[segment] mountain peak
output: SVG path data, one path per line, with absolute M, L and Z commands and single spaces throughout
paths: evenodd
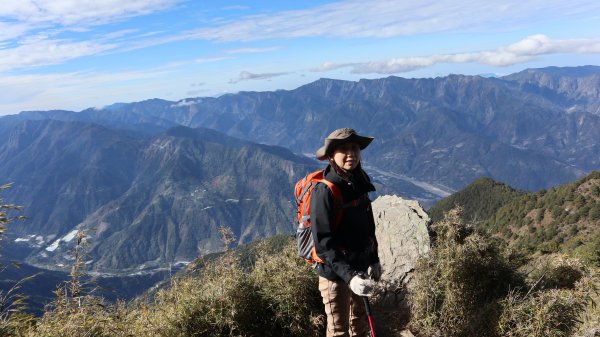
M 584 65 L 586 66 L 568 67 L 559 67 L 553 66 L 542 68 L 529 68 L 522 71 L 501 77 L 501 78 L 509 80 L 516 80 L 528 78 L 533 78 L 545 75 L 550 76 L 576 78 L 587 77 L 600 74 L 600 66 L 590 65 Z

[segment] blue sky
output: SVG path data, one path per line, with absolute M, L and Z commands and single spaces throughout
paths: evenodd
M 265 91 L 294 88 L 321 78 L 353 80 L 386 77 L 392 75 L 410 78 L 443 76 L 453 73 L 472 75 L 483 74 L 507 74 L 529 68 L 556 66 L 600 65 L 600 2 L 596 0 L 510 0 L 338 1 L 298 0 L 262 1 L 108 0 L 4 0 L 0 9 L 0 115 L 11 114 L 26 110 L 64 109 L 77 111 L 90 107 L 100 107 L 117 102 L 130 102 L 158 98 L 176 101 L 190 97 L 213 96 L 242 91 Z

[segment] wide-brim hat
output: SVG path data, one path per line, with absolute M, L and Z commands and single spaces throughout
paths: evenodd
M 316 156 L 318 160 L 326 160 L 333 149 L 337 146 L 344 143 L 349 142 L 354 142 L 358 144 L 361 150 L 365 149 L 372 141 L 375 137 L 364 136 L 360 136 L 354 129 L 350 128 L 342 128 L 334 131 L 328 136 L 324 139 L 324 145 L 316 151 Z

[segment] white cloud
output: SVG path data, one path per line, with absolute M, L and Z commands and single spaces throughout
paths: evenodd
M 4 0 L 0 6 L 0 71 L 62 63 L 75 58 L 97 54 L 117 48 L 114 39 L 120 39 L 137 31 L 133 29 L 126 29 L 112 32 L 99 36 L 96 42 L 88 39 L 84 40 L 73 37 L 66 38 L 57 38 L 61 33 L 68 31 L 80 33 L 88 31 L 90 27 L 109 23 L 162 10 L 176 4 L 179 0 L 37 0 Z
M 349 67 L 355 64 L 351 63 L 348 63 L 338 64 L 330 62 L 325 62 L 319 66 L 312 69 L 311 70 L 311 71 L 316 72 L 325 72 L 343 68 Z
M 2 22 L 0 19 L 0 42 L 12 40 L 16 38 L 24 35 L 28 32 L 34 28 L 31 25 L 27 24 L 8 22 Z
M 59 40 L 45 39 L 45 37 L 34 38 L 29 39 L 22 44 L 16 47 L 8 49 L 0 49 L 0 71 L 11 70 L 9 69 L 40 66 L 58 64 L 73 59 L 96 54 L 113 49 L 117 46 L 110 44 L 101 44 L 86 41 L 76 42 Z
M 242 16 L 227 22 L 222 19 L 214 20 L 212 27 L 205 27 L 185 32 L 149 32 L 145 37 L 142 30 L 138 36 L 119 47 L 118 52 L 124 52 L 186 40 L 225 41 L 250 41 L 301 38 L 305 37 L 382 38 L 441 32 L 497 31 L 535 22 L 551 22 L 556 19 L 590 18 L 600 13 L 600 2 L 588 0 L 575 0 L 568 2 L 561 0 L 506 0 L 501 3 L 482 0 L 466 0 L 459 4 L 453 0 L 425 0 L 417 2 L 386 0 L 353 0 L 336 2 L 301 10 L 291 10 L 265 14 Z M 44 28 L 49 39 L 53 38 L 50 28 L 56 31 L 65 30 L 80 31 L 92 26 L 113 22 L 170 8 L 185 0 L 9 0 L 0 5 L 0 43 Z M 265 47 L 261 48 L 242 48 L 225 51 L 226 55 L 275 51 L 282 47 Z M 131 34 L 132 30 L 121 30 L 97 38 L 103 43 L 110 44 L 111 40 Z M 404 59 L 405 65 L 396 65 L 396 67 L 409 69 L 432 60 L 415 60 L 412 65 Z M 13 62 L 15 69 L 20 67 L 19 62 Z M 15 41 L 9 45 L 19 45 L 22 41 Z M 11 50 L 5 43 L 1 48 Z M 17 49 L 15 58 L 21 57 Z M 25 66 L 35 66 L 32 62 Z M 322 67 L 337 66 L 330 64 Z M 66 43 L 75 43 L 71 41 L 62 41 Z
M 191 99 L 184 99 L 179 101 L 175 104 L 172 104 L 171 107 L 182 107 L 191 106 L 196 104 L 199 102 L 201 102 L 201 99 L 197 100 Z
M 528 37 L 513 44 L 490 51 L 485 51 L 469 53 L 445 54 L 417 57 L 394 58 L 389 60 L 376 62 L 354 63 L 350 64 L 346 63 L 338 64 L 328 62 L 312 71 L 327 71 L 351 66 L 353 73 L 364 74 L 370 73 L 377 74 L 394 74 L 406 72 L 428 67 L 441 63 L 476 63 L 502 67 L 526 62 L 544 55 L 563 53 L 600 53 L 600 39 L 576 39 L 554 40 L 542 34 Z
M 175 39 L 197 39 L 223 41 L 248 41 L 310 37 L 381 38 L 448 31 L 496 31 L 533 22 L 551 22 L 556 19 L 587 17 L 600 11 L 600 2 L 588 0 L 575 0 L 568 2 L 561 0 L 533 0 L 529 1 L 515 0 L 508 0 L 501 3 L 481 0 L 466 0 L 460 3 L 453 0 L 427 0 L 415 2 L 388 0 L 356 1 L 341 1 L 303 10 L 285 11 L 268 15 L 255 15 L 246 17 L 214 27 L 195 30 L 183 34 Z
M 40 23 L 42 22 L 59 24 L 64 26 L 77 25 L 82 25 L 87 26 L 107 23 L 134 16 L 143 15 L 172 6 L 178 1 L 174 0 L 128 0 L 128 1 L 116 0 L 4 0 L 0 9 L 0 18 L 5 17 L 10 18 L 19 22 Z
M 203 64 L 217 62 L 224 60 L 230 59 L 232 57 L 216 56 L 214 57 L 199 58 L 188 60 L 184 60 L 171 62 L 165 65 L 158 67 L 161 69 L 170 69 L 179 68 L 194 64 Z
M 223 53 L 228 54 L 242 54 L 261 53 L 275 51 L 279 50 L 282 48 L 278 46 L 271 46 L 273 47 L 269 47 L 257 48 L 259 47 L 251 48 L 240 48 L 227 50 Z
M 139 29 L 122 29 L 124 30 L 120 30 L 108 33 L 101 36 L 100 37 L 105 40 L 119 39 L 128 35 L 130 35 L 139 31 Z
M 159 69 L 155 70 L 135 71 L 111 73 L 77 72 L 36 75 L 0 76 L 0 115 L 15 113 L 24 110 L 68 109 L 83 109 L 93 105 L 100 106 L 114 103 L 116 101 L 131 100 L 133 96 L 144 100 L 152 95 L 144 88 L 156 78 L 168 78 L 169 73 Z M 98 96 L 99 91 L 102 95 Z
M 288 74 L 286 73 L 265 73 L 259 74 L 251 73 L 246 71 L 242 71 L 237 78 L 233 79 L 230 80 L 229 83 L 234 84 L 242 81 L 253 80 L 261 80 L 268 79 Z

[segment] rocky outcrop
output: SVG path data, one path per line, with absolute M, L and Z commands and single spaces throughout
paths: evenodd
M 386 195 L 378 198 L 372 203 L 376 227 L 376 234 L 379 246 L 379 255 L 384 272 L 382 276 L 380 294 L 377 301 L 396 302 L 400 300 L 399 293 L 405 283 L 409 282 L 411 273 L 419 257 L 430 252 L 430 240 L 428 230 L 429 216 L 416 200 L 406 200 L 399 197 Z
M 376 227 L 376 235 L 378 239 L 380 260 L 384 271 L 373 299 L 373 308 L 376 322 L 383 322 L 377 326 L 377 333 L 379 337 L 398 336 L 414 336 L 406 327 L 410 316 L 408 304 L 404 301 L 406 285 L 410 282 L 412 272 L 416 265 L 418 258 L 428 253 L 430 249 L 430 240 L 428 231 L 429 217 L 417 200 L 407 200 L 397 196 L 386 195 L 378 198 L 372 203 Z

